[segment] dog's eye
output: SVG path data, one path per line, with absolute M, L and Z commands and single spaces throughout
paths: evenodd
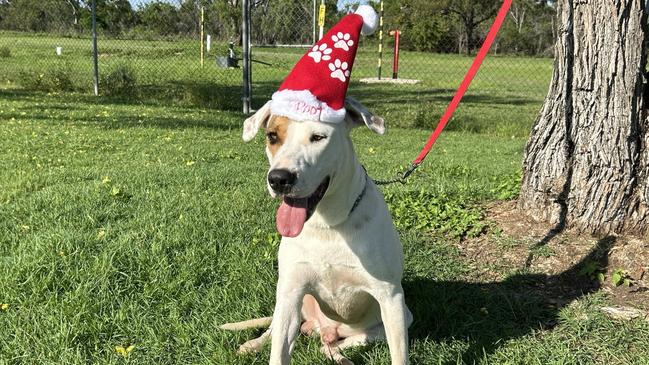
M 276 144 L 278 141 L 278 137 L 277 133 L 273 132 L 270 132 L 266 134 L 267 139 L 270 144 Z
M 327 138 L 327 136 L 322 134 L 312 134 L 310 138 L 310 142 L 317 142 L 323 140 Z

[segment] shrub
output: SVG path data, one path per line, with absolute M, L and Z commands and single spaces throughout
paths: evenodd
M 30 70 L 26 71 L 21 71 L 18 76 L 18 83 L 26 89 L 42 91 L 48 92 L 53 91 L 74 91 L 74 84 L 71 77 L 71 72 L 69 68 L 65 67 L 58 67 L 53 69 L 38 72 Z
M 49 85 L 49 91 L 74 91 L 74 85 L 72 81 L 71 74 L 70 70 L 65 68 L 56 68 L 49 73 L 50 76 L 48 81 Z
M 185 85 L 184 92 L 184 102 L 196 106 L 213 108 L 223 110 L 238 110 L 241 103 L 236 91 L 230 90 L 226 87 L 210 83 L 202 82 L 199 82 Z
M 420 129 L 431 129 L 436 126 L 437 121 L 438 122 L 441 115 L 439 110 L 435 106 L 432 102 L 427 102 L 424 107 L 418 110 L 415 115 L 412 122 L 412 127 Z
M 22 70 L 18 75 L 18 83 L 26 89 L 31 90 L 44 90 L 45 78 L 45 74 L 41 73 L 31 70 Z
M 0 58 L 7 58 L 11 57 L 11 52 L 10 48 L 6 46 L 2 46 L 1 48 L 0 46 Z
M 102 93 L 108 96 L 135 96 L 137 92 L 136 79 L 135 74 L 130 66 L 122 64 L 123 65 L 119 65 L 109 72 L 101 77 L 100 88 Z

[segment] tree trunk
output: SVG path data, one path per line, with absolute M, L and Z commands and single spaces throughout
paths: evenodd
M 553 222 L 558 229 L 573 228 L 584 233 L 601 234 L 625 232 L 640 234 L 649 234 L 649 125 L 643 105 L 644 72 L 646 64 L 645 47 L 646 27 L 645 0 L 561 0 L 558 7 L 559 23 L 555 53 L 555 63 L 551 86 L 543 107 L 531 133 L 525 152 L 523 181 L 518 207 L 536 219 Z
M 472 22 L 473 21 L 465 21 L 464 27 L 465 25 L 466 38 L 466 42 L 465 55 L 470 56 L 473 46 L 474 26 Z

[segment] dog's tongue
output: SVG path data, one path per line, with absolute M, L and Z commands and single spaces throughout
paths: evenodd
M 297 237 L 301 232 L 306 220 L 307 212 L 308 198 L 296 199 L 288 198 L 284 198 L 276 213 L 276 228 L 281 235 L 285 237 Z

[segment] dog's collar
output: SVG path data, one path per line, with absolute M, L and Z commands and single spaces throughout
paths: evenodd
M 361 192 L 357 198 L 356 199 L 348 215 L 349 216 L 352 214 L 359 204 L 364 196 L 366 192 L 367 188 L 367 182 L 368 176 L 366 172 L 365 173 L 365 179 L 364 186 Z M 364 166 L 363 169 L 365 171 Z

